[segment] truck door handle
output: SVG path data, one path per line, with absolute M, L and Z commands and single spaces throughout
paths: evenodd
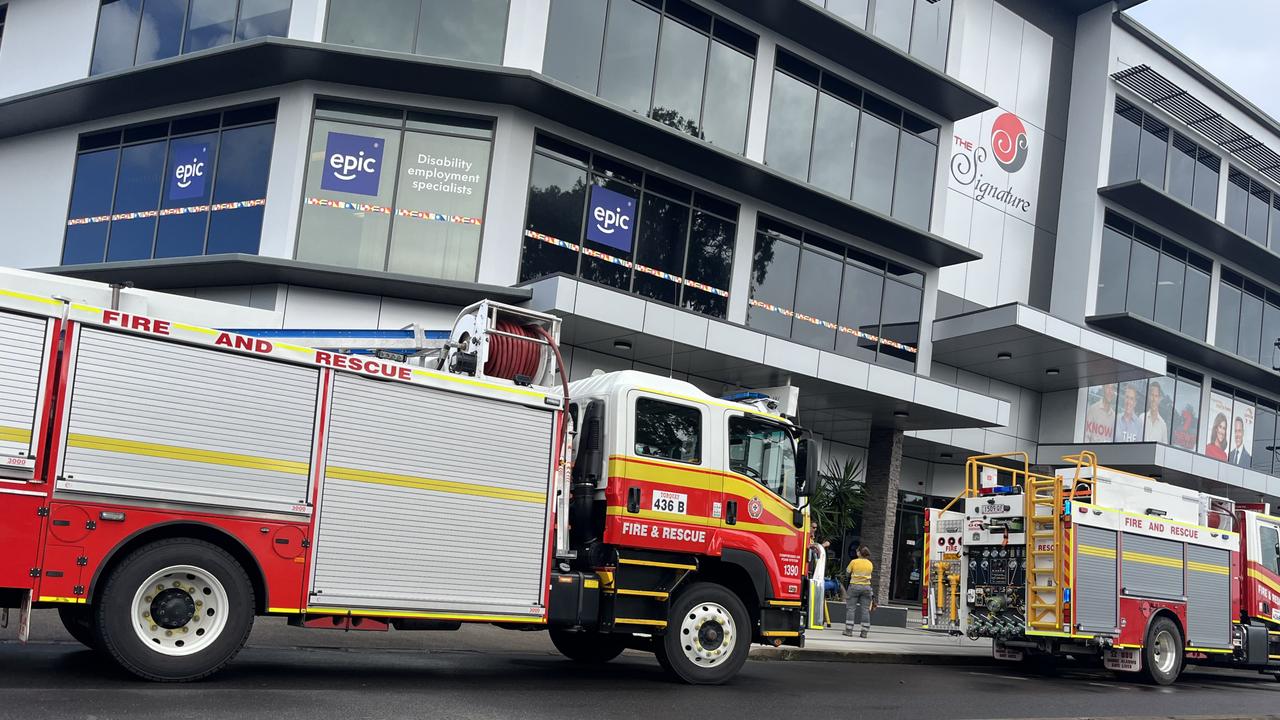
M 638 513 L 640 508 L 640 503 L 641 495 L 640 488 L 636 487 L 630 487 L 628 490 L 627 505 L 627 511 L 631 513 Z
M 737 523 L 737 501 L 727 501 L 725 519 L 726 524 L 733 525 Z

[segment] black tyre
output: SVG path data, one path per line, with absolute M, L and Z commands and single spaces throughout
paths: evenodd
M 1153 684 L 1165 686 L 1175 682 L 1183 667 L 1185 649 L 1182 633 L 1174 622 L 1167 617 L 1162 616 L 1155 619 L 1149 627 L 1142 652 L 1142 675 L 1145 680 Z
M 92 625 L 93 609 L 83 605 L 63 605 L 58 608 L 59 617 L 66 631 L 78 642 L 91 649 L 99 649 Z
M 626 647 L 625 636 L 586 631 L 576 632 L 557 628 L 549 629 L 550 638 L 553 644 L 560 653 L 572 661 L 585 664 L 603 664 L 619 656 Z
M 745 607 L 736 595 L 722 586 L 701 581 L 690 586 L 673 600 L 665 634 L 655 653 L 663 667 L 681 681 L 692 684 L 722 684 L 736 675 L 747 659 L 753 632 L 750 619 Z
M 244 569 L 229 553 L 209 543 L 191 539 L 170 539 L 148 545 L 130 554 L 110 573 L 94 611 L 94 626 L 98 645 L 126 670 L 149 681 L 184 682 L 206 677 L 229 663 L 246 641 L 253 624 L 255 609 L 253 587 Z

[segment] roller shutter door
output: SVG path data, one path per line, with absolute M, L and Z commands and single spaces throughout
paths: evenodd
M 1231 646 L 1230 571 L 1230 551 L 1187 544 L 1187 598 L 1188 642 L 1192 646 L 1210 648 L 1226 648 Z
M 1116 556 L 1116 531 L 1078 525 L 1074 529 L 1077 538 L 1076 553 L 1075 608 L 1076 622 L 1085 632 L 1110 632 L 1116 629 L 1118 621 L 1117 563 Z
M 43 361 L 47 320 L 0 311 L 0 455 L 16 456 L 29 451 Z
M 1179 542 L 1124 533 L 1122 537 L 1122 579 L 1124 595 L 1172 600 L 1180 600 L 1185 596 L 1183 550 L 1184 544 Z

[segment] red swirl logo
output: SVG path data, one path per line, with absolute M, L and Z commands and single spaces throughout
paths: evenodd
M 992 154 L 998 165 L 1004 170 L 1011 173 L 1019 171 L 1025 164 L 1028 153 L 1028 140 L 1025 128 L 1020 119 L 1012 113 L 1004 113 L 995 120 L 992 127 L 991 140 Z

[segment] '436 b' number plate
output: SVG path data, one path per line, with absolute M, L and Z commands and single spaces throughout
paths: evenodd
M 652 497 L 652 511 L 676 514 L 687 514 L 687 496 L 686 494 L 655 490 Z

